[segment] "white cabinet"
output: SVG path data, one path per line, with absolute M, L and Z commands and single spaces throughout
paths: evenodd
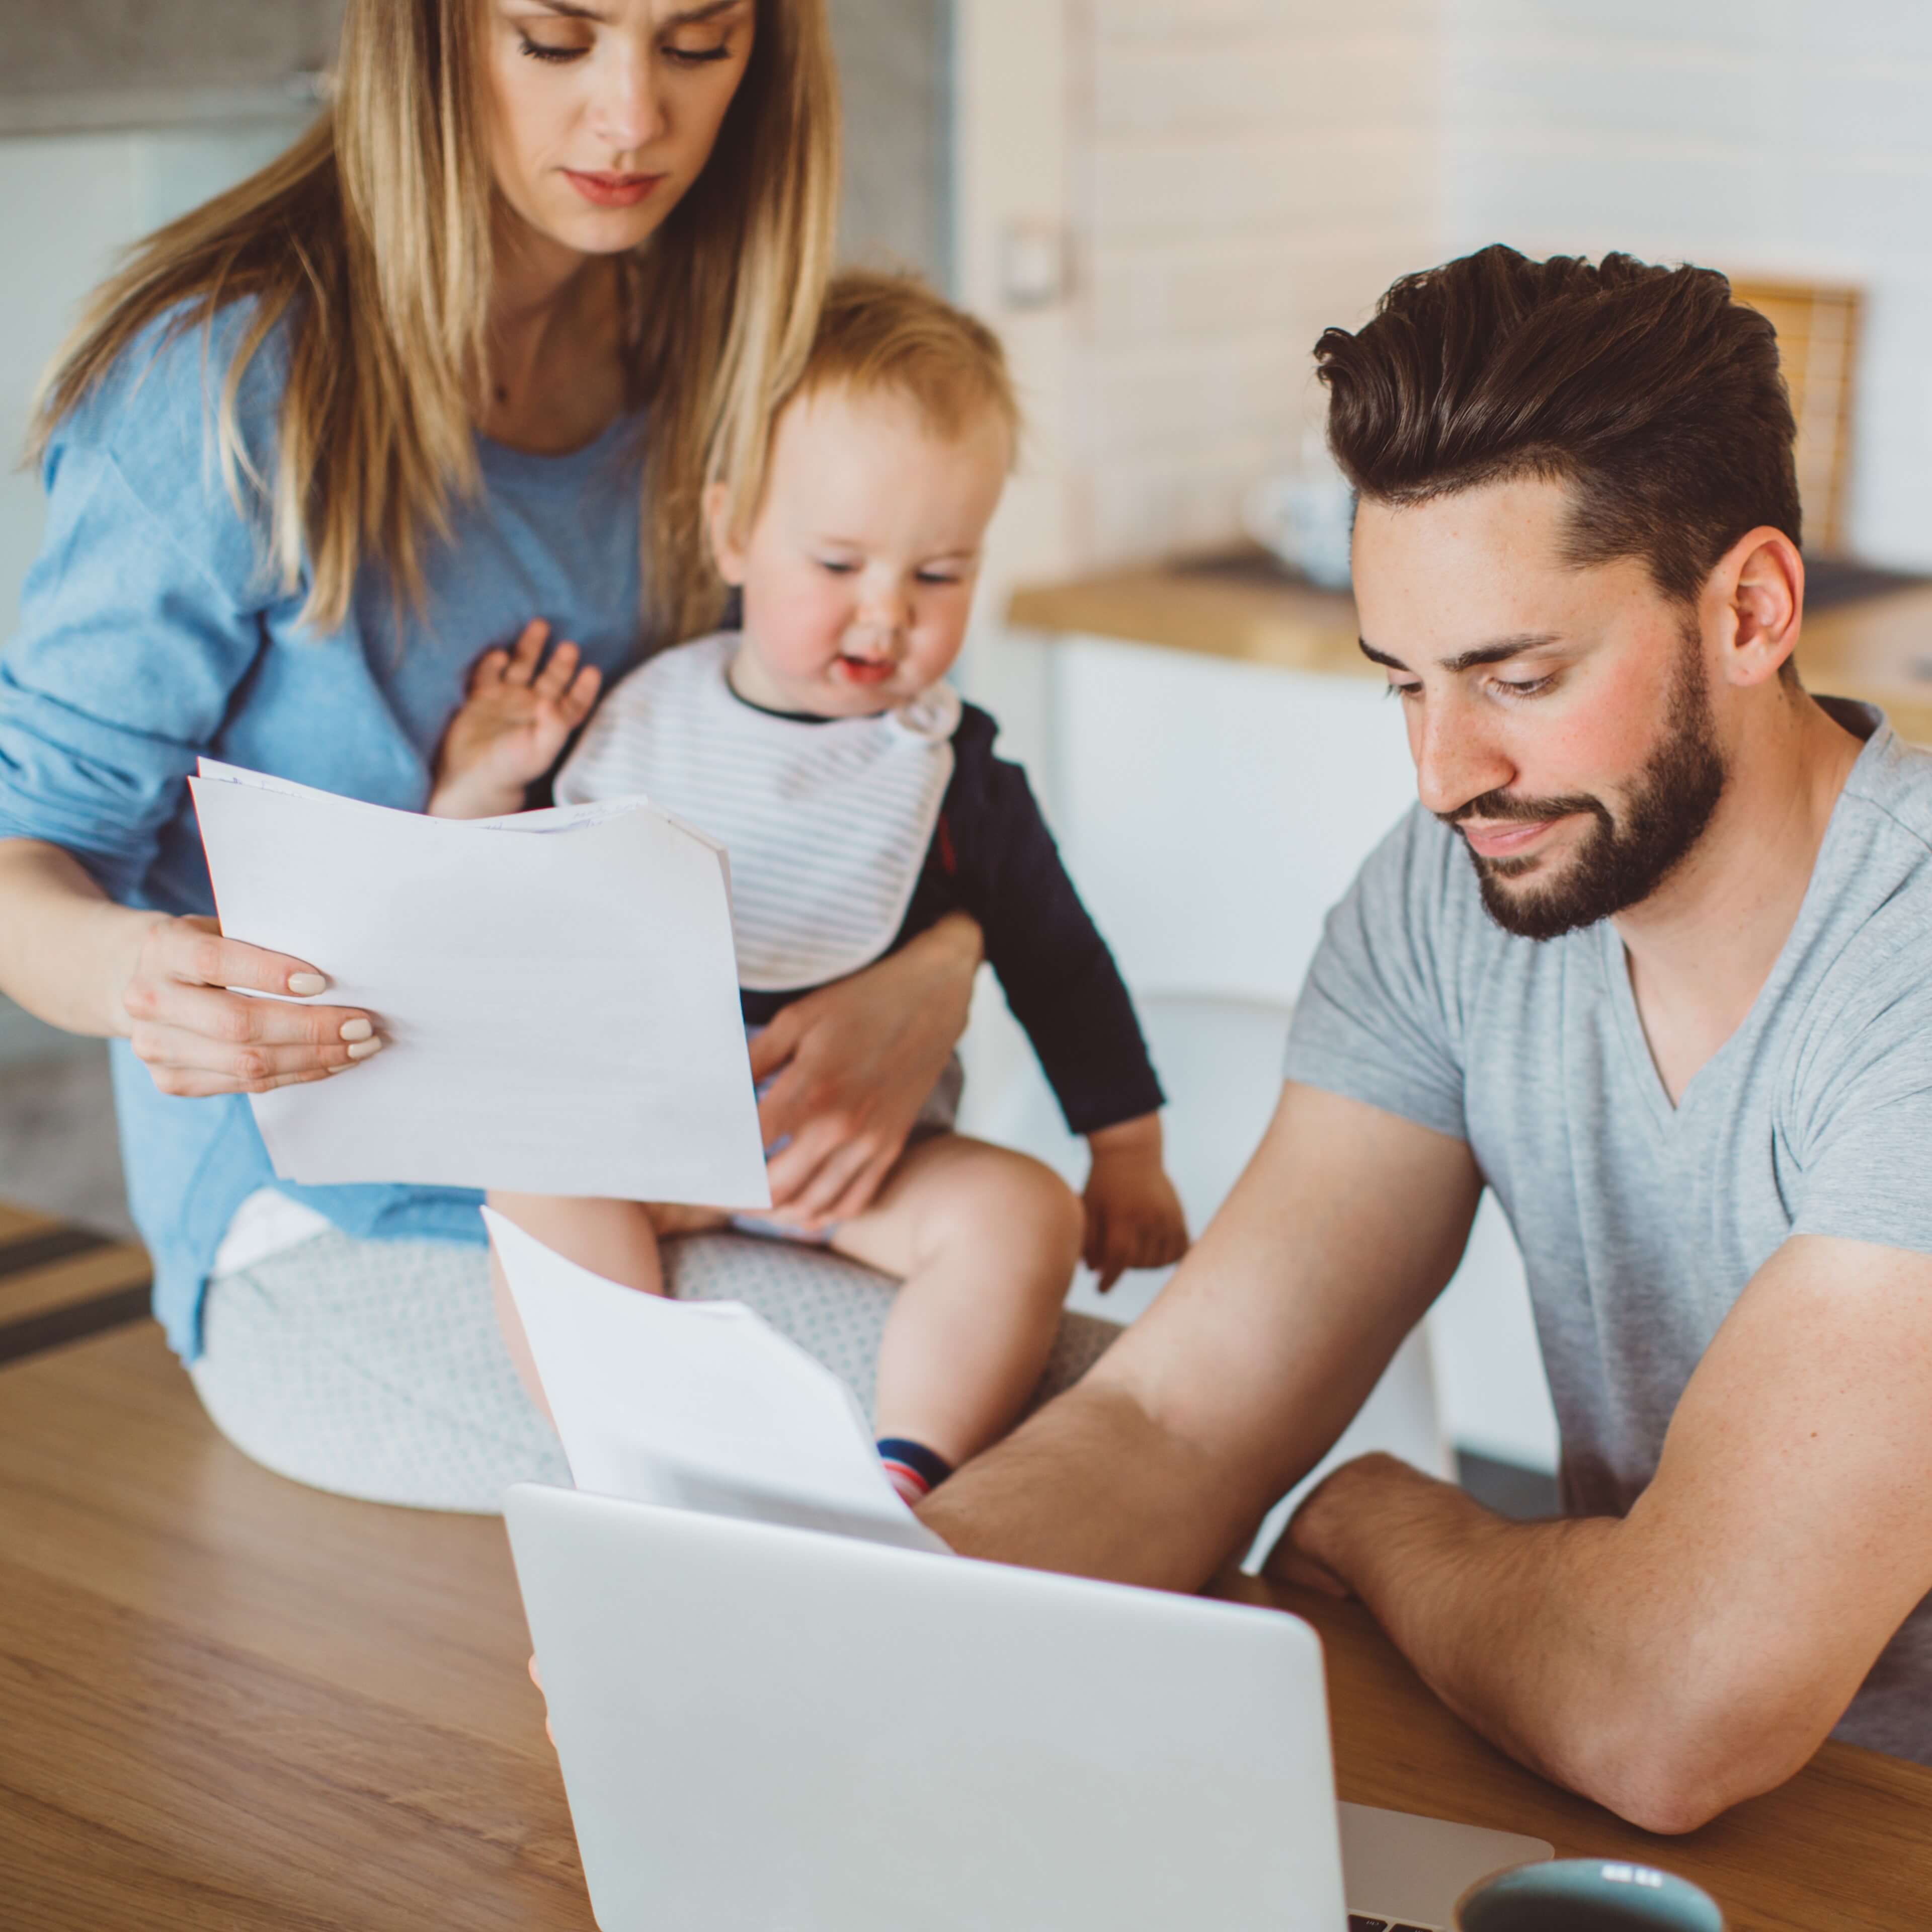
M 1322 920 L 1370 851 L 1414 800 L 1414 776 L 1399 718 L 1374 681 L 1284 671 L 1094 639 L 1066 639 L 1052 646 L 1051 723 L 1056 825 L 1074 874 L 1136 989 L 1294 999 L 1319 939 Z
M 1320 938 L 1322 920 L 1369 852 L 1414 800 L 1414 776 L 1399 713 L 1374 680 L 1301 674 L 1094 638 L 1064 638 L 1044 647 L 1045 714 L 1014 733 L 1045 746 L 1042 786 L 1070 870 L 1137 994 L 1156 1009 L 1180 996 L 1263 1011 L 1292 1002 Z M 1431 1318 L 1430 1340 L 1445 1432 L 1460 1445 L 1535 1468 L 1554 1468 L 1556 1436 L 1518 1254 L 1494 1201 L 1486 1198 L 1463 1267 Z M 1204 1148 L 1190 1208 L 1216 1205 L 1239 1163 L 1211 1129 L 1216 1115 L 1238 1119 L 1250 1147 L 1264 1121 L 1246 1072 L 1231 1074 L 1220 1029 L 1150 1024 L 1178 1124 L 1191 1116 L 1187 1140 Z M 1050 1096 L 1009 1020 L 982 1010 L 975 1020 L 968 1126 L 1024 1144 L 1078 1174 L 1079 1151 L 1055 1128 Z

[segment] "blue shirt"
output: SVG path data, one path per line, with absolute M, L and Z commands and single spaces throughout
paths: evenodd
M 134 343 L 98 392 L 59 427 L 44 460 L 47 532 L 22 594 L 21 628 L 0 656 L 0 837 L 43 840 L 73 854 L 116 902 L 176 915 L 214 910 L 186 779 L 202 754 L 392 808 L 419 810 L 428 800 L 434 754 L 477 655 L 541 616 L 611 677 L 640 656 L 640 419 L 629 416 L 578 452 L 541 458 L 478 438 L 482 494 L 453 505 L 450 536 L 429 542 L 424 599 L 414 608 L 374 564 L 362 569 L 346 622 L 324 635 L 297 626 L 306 585 L 284 595 L 268 561 L 265 518 L 238 509 L 220 474 L 214 433 L 216 401 L 249 313 L 241 304 L 169 340 L 160 322 Z M 155 1311 L 184 1360 L 200 1353 L 200 1306 L 210 1263 L 236 1207 L 274 1176 L 245 1097 L 167 1098 L 123 1041 L 112 1055 L 130 1205 L 155 1263 Z M 391 1185 L 314 1189 L 279 1184 L 354 1236 L 482 1240 L 475 1192 Z M 243 374 L 238 420 L 245 446 L 262 474 L 272 476 L 286 343 L 273 336 Z

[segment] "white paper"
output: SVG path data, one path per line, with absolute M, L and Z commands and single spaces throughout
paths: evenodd
M 614 1285 L 560 1256 L 501 1216 L 485 1210 L 486 1218 L 576 1484 L 580 1489 L 633 1500 L 860 1538 L 914 1550 L 944 1553 L 947 1546 L 918 1521 L 886 1478 L 859 1406 L 844 1384 L 740 1303 L 679 1303 Z
M 738 996 L 727 878 L 722 848 L 639 797 L 485 821 L 449 821 L 373 806 L 204 760 L 192 786 L 224 934 L 310 962 L 331 980 L 323 1002 L 370 1011 L 387 1044 L 381 1054 L 336 1078 L 252 1097 L 255 1115 L 278 1176 L 301 1184 L 403 1183 L 760 1208 L 770 1204 Z

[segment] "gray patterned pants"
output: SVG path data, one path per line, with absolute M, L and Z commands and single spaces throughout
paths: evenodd
M 298 1482 L 360 1498 L 414 1507 L 494 1514 L 506 1486 L 521 1480 L 568 1484 L 568 1471 L 554 1432 L 526 1398 L 497 1330 L 484 1249 L 428 1241 L 366 1242 L 332 1232 L 212 1283 L 204 1316 L 205 1353 L 190 1372 L 202 1405 L 225 1436 L 254 1460 Z M 677 1299 L 741 1300 L 845 1380 L 870 1412 L 878 1348 L 893 1286 L 875 1273 L 828 1253 L 771 1240 L 719 1234 L 667 1244 L 667 1288 Z M 1042 1402 L 1076 1382 L 1120 1331 L 1111 1323 L 1068 1315 L 1035 1400 Z

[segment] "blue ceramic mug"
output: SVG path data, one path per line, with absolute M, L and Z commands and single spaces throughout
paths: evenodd
M 1478 1883 L 1459 1900 L 1453 1918 L 1456 1932 L 1725 1932 L 1723 1912 L 1707 1893 L 1688 1881 L 1646 1866 L 1612 1860 L 1581 1859 L 1526 1864 Z

